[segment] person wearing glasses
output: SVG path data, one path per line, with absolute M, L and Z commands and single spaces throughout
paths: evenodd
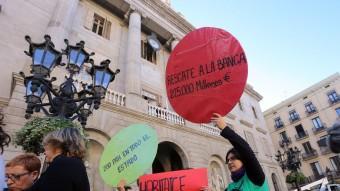
M 226 124 L 225 120 L 220 114 L 214 113 L 212 119 L 211 117 L 212 122 L 215 122 L 218 128 L 221 129 L 221 135 L 228 140 L 232 144 L 234 148 L 229 150 L 226 155 L 226 163 L 231 173 L 231 177 L 233 182 L 228 185 L 226 191 L 269 191 L 269 187 L 267 182 L 265 178 L 265 175 L 253 151 L 247 142 L 230 128 Z
M 11 160 L 6 164 L 5 171 L 5 177 L 9 191 L 22 191 L 26 190 L 32 186 L 37 179 L 38 178 L 41 166 L 41 163 L 38 157 L 34 154 L 26 153 L 28 154 L 22 154 L 17 156 Z

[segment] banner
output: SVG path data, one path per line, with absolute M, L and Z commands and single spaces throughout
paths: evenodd
M 162 173 L 152 174 L 141 176 L 139 179 L 139 190 L 142 191 L 199 191 L 203 187 L 208 187 L 208 183 L 207 168 L 201 168 L 199 169 L 195 169 L 175 171 L 168 172 Z
M 157 152 L 158 143 L 157 136 L 155 130 L 144 124 L 135 124 L 123 129 L 109 141 L 104 150 L 100 160 L 99 169 L 100 174 L 105 183 L 111 186 L 116 187 L 120 180 L 125 179 L 127 184 L 134 182 L 140 175 L 144 174 L 147 169 L 151 168 L 152 164 Z
M 246 55 L 237 39 L 227 32 L 222 29 L 207 27 L 195 30 L 186 35 L 176 46 L 172 52 L 168 61 L 166 71 L 166 77 L 165 82 L 166 84 L 167 96 L 172 107 L 177 113 L 187 120 L 196 123 L 209 123 L 213 113 L 218 113 L 224 116 L 234 107 L 239 100 L 244 90 L 246 83 L 248 71 Z

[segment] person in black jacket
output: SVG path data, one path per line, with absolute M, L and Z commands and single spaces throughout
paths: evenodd
M 48 134 L 44 137 L 43 143 L 45 151 L 46 160 L 49 164 L 46 170 L 41 176 L 37 182 L 28 190 L 30 191 L 90 191 L 90 188 L 88 179 L 86 169 L 82 160 L 85 155 L 85 144 L 83 139 L 78 130 L 74 128 L 65 128 L 60 130 L 52 132 Z
M 226 157 L 226 162 L 231 173 L 231 177 L 233 182 L 228 185 L 228 190 L 240 190 L 244 191 L 251 190 L 262 190 L 264 191 L 269 190 L 268 184 L 265 180 L 265 175 L 262 169 L 260 164 L 251 148 L 247 142 L 230 128 L 226 124 L 225 120 L 220 114 L 214 113 L 211 121 L 216 123 L 219 129 L 221 129 L 221 136 L 229 140 L 229 141 L 234 147 L 227 152 Z

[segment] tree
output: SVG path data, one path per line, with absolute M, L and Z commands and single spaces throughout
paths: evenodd
M 293 171 L 287 175 L 286 178 L 286 182 L 292 184 L 294 184 L 296 188 L 298 188 L 299 191 L 299 187 L 298 186 L 303 183 L 304 183 L 306 179 L 305 175 L 301 172 L 295 171 Z
M 21 146 L 25 152 L 32 152 L 38 155 L 44 151 L 42 143 L 43 138 L 47 133 L 64 128 L 69 127 L 73 127 L 78 128 L 83 135 L 84 135 L 83 129 L 77 124 L 72 122 L 72 121 L 67 119 L 55 117 L 43 117 L 45 118 L 36 117 L 26 123 L 23 128 L 22 128 L 15 134 L 15 138 L 14 141 L 16 145 Z

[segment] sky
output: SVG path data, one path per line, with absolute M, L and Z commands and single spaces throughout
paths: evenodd
M 181 13 L 187 21 L 197 28 L 204 27 L 214 27 L 221 28 L 231 33 L 241 44 L 246 54 L 248 62 L 248 78 L 247 83 L 253 86 L 255 90 L 264 97 L 260 102 L 261 108 L 264 111 L 320 81 L 337 72 L 340 72 L 340 0 L 328 0 L 324 1 L 318 0 L 171 0 L 171 7 L 176 11 Z

